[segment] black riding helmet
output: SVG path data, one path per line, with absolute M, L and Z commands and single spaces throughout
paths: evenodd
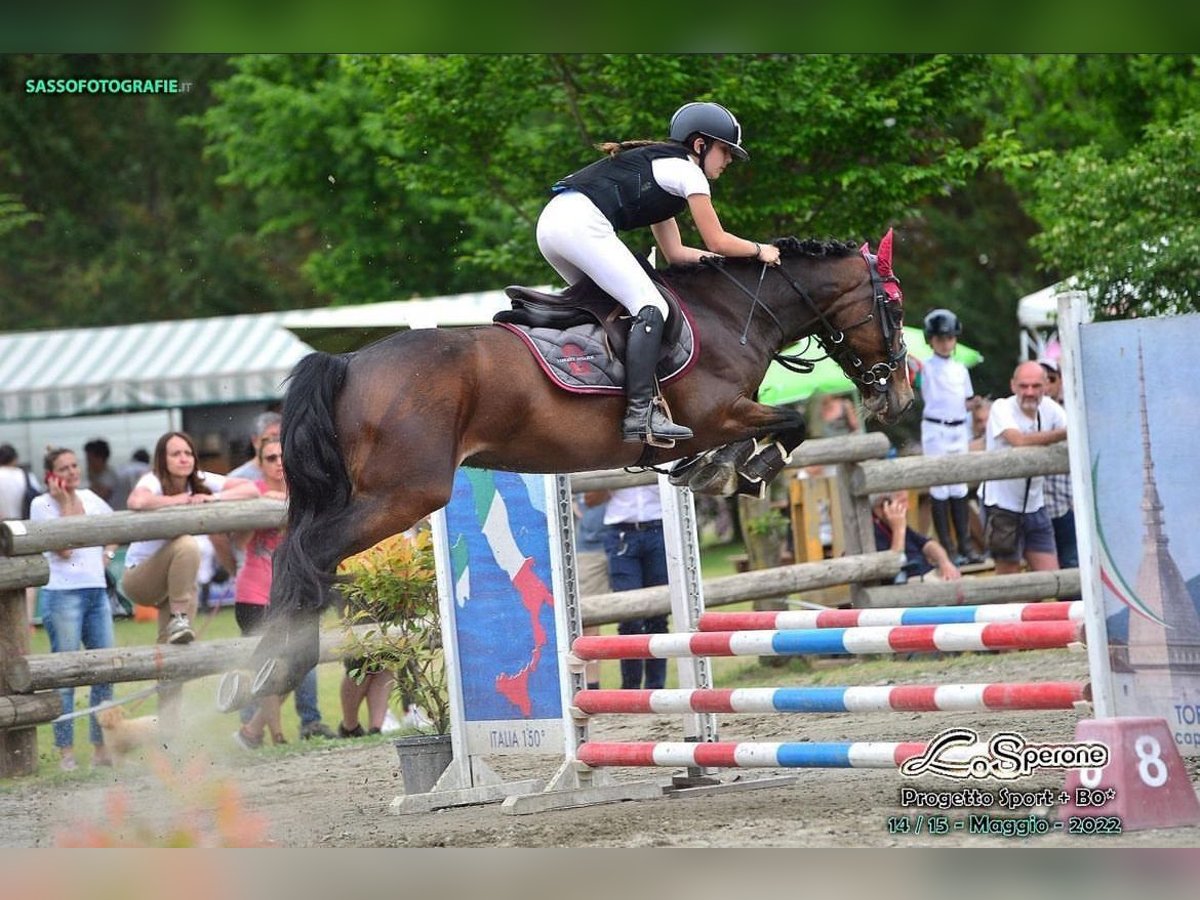
M 924 317 L 924 334 L 926 338 L 937 336 L 952 336 L 959 337 L 962 333 L 962 324 L 956 315 L 950 310 L 939 308 L 931 311 Z
M 749 155 L 741 145 L 741 126 L 731 112 L 719 104 L 712 102 L 691 102 L 680 107 L 671 118 L 669 135 L 671 140 L 685 144 L 692 135 L 697 134 L 724 142 L 729 146 L 733 155 L 736 159 L 744 161 L 749 159 Z

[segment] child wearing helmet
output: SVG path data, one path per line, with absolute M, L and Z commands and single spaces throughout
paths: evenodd
M 680 107 L 671 118 L 668 142 L 634 141 L 599 145 L 608 156 L 563 178 L 551 187 L 553 196 L 539 216 L 536 239 L 543 256 L 570 286 L 586 276 L 621 303 L 633 317 L 626 353 L 626 412 L 622 427 L 624 439 L 666 445 L 693 437 L 690 429 L 674 423 L 653 403 L 654 378 L 668 307 L 641 264 L 616 233 L 648 226 L 668 264 L 697 263 L 706 254 L 756 258 L 769 265 L 779 264 L 779 248 L 738 237 L 724 230 L 712 204 L 709 181 L 716 180 L 733 159 L 749 159 L 741 144 L 741 128 L 733 114 L 717 103 L 693 102 Z M 706 250 L 684 246 L 675 215 L 689 208 Z
M 951 310 L 938 308 L 928 313 L 924 320 L 924 334 L 934 352 L 921 368 L 917 383 L 923 402 L 921 433 L 923 454 L 930 457 L 968 452 L 971 435 L 969 405 L 974 393 L 967 367 L 952 357 L 962 330 L 961 322 Z M 951 539 L 951 520 L 957 537 L 958 552 L 954 561 L 957 566 L 982 560 L 971 547 L 966 483 L 930 486 L 932 517 L 939 542 L 949 550 L 955 546 Z

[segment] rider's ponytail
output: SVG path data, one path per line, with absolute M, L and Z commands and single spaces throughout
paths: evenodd
M 643 140 L 632 140 L 634 141 L 614 142 L 606 142 L 595 145 L 598 150 L 609 156 L 614 156 L 622 152 L 640 147 L 649 146 L 661 143 L 661 141 Z

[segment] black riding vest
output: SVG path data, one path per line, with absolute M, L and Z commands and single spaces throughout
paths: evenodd
M 551 187 L 552 194 L 572 188 L 587 196 L 618 231 L 644 227 L 674 217 L 687 206 L 687 199 L 670 194 L 659 186 L 652 175 L 652 161 L 662 158 L 688 158 L 688 150 L 681 145 L 664 143 L 637 147 L 597 161 L 560 180 Z

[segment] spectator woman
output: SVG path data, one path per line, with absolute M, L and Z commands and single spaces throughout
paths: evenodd
M 198 577 L 201 555 L 196 537 L 182 535 L 171 539 L 145 540 L 132 543 L 126 553 L 122 590 L 133 603 L 158 608 L 158 643 L 187 644 L 196 638 L 190 621 L 196 612 L 198 597 Z M 255 497 L 258 493 L 253 483 L 199 470 L 194 443 L 186 433 L 173 431 L 162 435 L 156 443 L 150 471 L 140 478 L 127 499 L 128 510 L 140 511 Z M 178 726 L 182 697 L 180 684 L 161 684 L 159 690 L 159 724 L 168 732 Z
M 187 644 L 196 638 L 191 623 L 197 607 L 197 575 L 200 563 L 200 553 L 195 537 L 182 535 L 172 539 L 145 540 L 132 543 L 126 553 L 122 591 L 137 604 L 159 608 L 158 643 Z M 224 476 L 199 470 L 194 443 L 185 432 L 167 432 L 157 441 L 150 471 L 141 477 L 130 494 L 127 503 L 130 510 L 143 511 L 253 497 L 259 494 L 253 483 L 244 479 L 228 479 Z
M 74 548 L 45 552 L 51 574 L 43 592 L 45 607 L 43 620 L 52 652 L 114 647 L 113 623 L 105 578 L 106 563 L 114 557 L 115 545 Z M 81 488 L 81 471 L 75 453 L 69 449 L 50 447 L 44 458 L 47 492 L 32 500 L 29 517 L 33 521 L 45 521 L 72 516 L 112 514 L 111 507 L 92 490 Z M 74 753 L 74 719 L 67 719 L 53 724 L 54 741 L 60 755 L 60 767 L 67 772 L 76 768 Z M 92 766 L 111 766 L 112 760 L 104 745 L 102 731 L 94 715 L 89 718 L 89 735 L 93 748 Z M 112 684 L 93 684 L 90 693 L 90 705 L 94 707 L 111 700 L 113 693 Z M 63 714 L 72 714 L 74 707 L 74 688 L 60 689 Z
M 243 555 L 243 562 L 237 573 L 235 589 L 235 618 L 243 637 L 255 636 L 262 630 L 268 610 L 273 572 L 272 566 L 274 553 L 283 537 L 283 528 L 277 527 L 234 533 L 233 544 Z M 262 746 L 265 733 L 269 731 L 274 744 L 286 743 L 282 730 L 280 716 L 281 696 L 273 695 L 259 699 L 257 708 L 234 735 L 234 740 L 245 749 L 256 749 Z M 287 494 L 280 440 L 276 437 L 262 439 L 257 447 L 256 462 L 262 477 L 253 482 L 258 495 L 272 499 L 286 500 Z

